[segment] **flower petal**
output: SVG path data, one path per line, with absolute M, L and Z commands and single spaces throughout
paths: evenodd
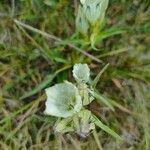
M 78 32 L 85 34 L 87 34 L 89 28 L 89 24 L 83 11 L 83 10 L 82 6 L 79 6 L 76 19 L 76 28 Z
M 55 105 L 57 104 L 50 103 L 50 101 L 46 101 L 46 105 L 45 103 L 46 107 L 46 108 L 44 112 L 44 113 L 48 115 L 52 115 L 53 116 L 66 118 L 73 115 L 74 112 L 72 111 L 67 111 L 63 108 L 60 108 L 62 107 Z
M 86 0 L 80 0 L 81 4 L 85 4 Z
M 60 117 L 66 118 L 73 115 L 74 113 L 79 112 L 82 106 L 81 96 L 80 96 L 77 88 L 76 87 L 76 86 L 69 82 L 64 82 L 66 83 L 57 84 L 54 86 L 46 89 L 47 99 L 46 104 L 45 102 L 46 107 L 45 112 L 46 114 L 55 116 Z
M 84 2 L 80 2 L 83 4 L 83 11 L 85 14 L 87 19 L 91 24 L 95 24 L 98 20 L 98 19 L 102 20 L 105 14 L 106 9 L 108 6 L 108 4 L 109 0 L 85 0 Z
M 74 64 L 73 72 L 73 76 L 77 82 L 83 82 L 87 83 L 89 80 L 90 74 L 90 70 L 87 64 L 76 64 L 75 66 Z

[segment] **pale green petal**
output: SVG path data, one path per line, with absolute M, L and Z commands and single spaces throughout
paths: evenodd
M 83 4 L 82 2 L 83 6 L 83 10 L 85 14 L 88 21 L 92 24 L 96 23 L 98 20 L 98 19 L 101 20 L 103 19 L 106 9 L 107 9 L 109 0 L 85 0 Z
M 85 4 L 86 0 L 81 0 L 79 1 L 83 4 Z
M 74 112 L 72 111 L 66 111 L 66 109 L 62 107 L 52 103 L 51 102 L 47 100 L 46 103 L 46 108 L 44 112 L 45 114 L 54 116 L 59 117 L 68 118 L 66 117 L 72 116 Z
M 57 134 L 57 132 L 63 133 L 75 131 L 74 130 L 72 122 L 72 117 L 68 117 L 70 118 L 64 118 L 61 120 L 59 120 L 55 123 L 54 130 Z
M 79 6 L 76 19 L 76 28 L 78 32 L 85 34 L 87 34 L 89 28 L 89 24 L 83 11 L 83 8 L 80 6 Z
M 89 81 L 90 75 L 90 70 L 87 64 L 76 64 L 75 66 L 74 64 L 73 72 L 73 76 L 77 82 L 83 82 L 87 83 Z
M 83 5 L 84 11 L 85 14 L 89 22 L 93 24 L 94 23 L 97 21 L 100 16 L 101 10 L 101 1 L 99 0 L 93 0 L 95 1 L 90 0 L 86 0 L 85 4 Z
M 74 113 L 79 112 L 82 106 L 81 96 L 80 96 L 77 88 L 73 84 L 69 82 L 64 82 L 66 83 L 57 84 L 54 86 L 46 89 L 47 98 L 46 105 L 45 114 L 51 115 L 53 116 L 62 117 L 66 118 L 73 115 Z
M 109 0 L 103 0 L 102 5 L 102 12 L 106 13 L 105 12 L 108 6 L 109 2 Z

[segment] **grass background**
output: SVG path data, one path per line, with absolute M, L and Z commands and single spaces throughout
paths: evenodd
M 150 148 L 150 61 L 150 2 L 149 0 L 111 0 L 107 11 L 104 25 L 99 35 L 100 39 L 96 42 L 98 50 L 94 50 L 80 37 L 75 34 L 75 16 L 77 8 L 77 0 L 1 0 L 0 3 L 0 149 L 5 150 L 34 149 L 38 150 L 42 149 L 46 150 L 51 149 L 67 150 L 72 149 L 78 150 L 82 149 L 97 150 L 149 150 Z M 73 81 L 71 72 L 72 66 L 76 63 L 88 63 L 91 70 L 91 75 L 93 79 L 103 67 L 108 63 L 110 64 L 108 68 L 102 75 L 97 87 L 100 92 L 111 99 L 116 111 L 113 112 L 101 102 L 98 103 L 94 102 L 88 108 L 99 117 L 101 121 L 117 132 L 121 136 L 126 140 L 120 142 L 99 129 L 98 129 L 86 139 L 82 139 L 74 133 L 63 135 L 54 135 L 53 130 L 53 126 L 56 118 L 43 115 L 44 103 L 46 97 L 43 89 L 47 87 L 66 80 Z M 24 26 L 17 24 L 16 19 L 30 26 Z M 89 54 L 93 55 L 94 60 L 87 56 Z M 40 29 L 36 33 L 34 28 Z M 102 63 L 96 61 L 98 58 Z

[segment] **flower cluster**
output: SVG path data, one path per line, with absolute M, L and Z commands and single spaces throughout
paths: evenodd
M 91 26 L 93 27 L 94 26 L 98 23 L 102 22 L 103 18 L 104 18 L 106 9 L 107 9 L 109 0 L 80 0 L 80 4 L 78 8 L 78 11 L 76 19 L 76 27 L 78 31 L 84 34 L 87 34 L 88 31 Z
M 73 71 L 73 75 L 77 83 L 77 86 L 73 84 L 70 82 L 66 81 L 63 83 L 57 84 L 52 87 L 50 87 L 45 90 L 47 95 L 48 100 L 47 98 L 46 105 L 45 114 L 66 118 L 72 116 L 76 113 L 80 111 L 82 107 L 82 105 L 87 105 L 91 102 L 89 99 L 88 91 L 88 87 L 86 83 L 88 83 L 90 78 L 90 70 L 87 64 L 76 64 L 74 67 Z M 89 102 L 84 102 L 84 100 L 85 99 Z
M 46 90 L 47 99 L 45 104 L 46 108 L 44 112 L 45 114 L 54 116 L 59 117 L 59 119 L 56 123 L 54 127 L 54 131 L 57 132 L 64 133 L 74 131 L 79 135 L 84 138 L 87 137 L 91 130 L 95 129 L 95 125 L 97 125 L 107 132 L 109 131 L 113 132 L 113 131 L 103 124 L 88 110 L 84 107 L 87 105 L 91 103 L 94 99 L 95 95 L 91 87 L 90 76 L 90 70 L 87 64 L 75 64 L 73 70 L 73 76 L 76 82 L 76 84 L 66 81 L 63 83 L 57 84 L 53 86 L 46 89 L 45 92 Z
M 87 64 L 77 64 L 75 65 L 74 66 L 73 73 L 73 77 L 74 77 L 76 81 L 76 85 L 75 85 L 70 82 L 66 81 L 63 83 L 57 84 L 53 86 L 46 89 L 47 100 L 45 104 L 46 105 L 45 114 L 63 118 L 65 118 L 60 121 L 56 122 L 55 129 L 56 132 L 60 132 L 63 133 L 71 131 L 75 131 L 82 136 L 86 136 L 91 131 L 89 130 L 94 129 L 94 124 L 90 121 L 91 112 L 83 108 L 85 107 L 82 106 L 88 105 L 93 99 L 94 98 L 89 95 L 89 89 L 87 83 L 89 83 L 90 79 L 90 70 Z

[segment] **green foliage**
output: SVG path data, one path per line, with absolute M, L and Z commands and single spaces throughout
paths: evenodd
M 75 79 L 77 83 L 77 87 L 73 84 L 72 83 L 67 81 L 63 83 L 57 84 L 52 87 L 47 88 L 46 90 L 46 94 L 47 96 L 45 114 L 54 116 L 58 117 L 67 118 L 65 119 L 60 120 L 60 121 L 56 126 L 56 131 L 62 133 L 72 131 L 76 132 L 84 137 L 85 137 L 89 134 L 90 130 L 95 129 L 95 124 L 108 133 L 117 138 L 120 136 L 116 134 L 116 133 L 107 126 L 101 123 L 101 121 L 91 119 L 91 117 L 94 118 L 92 113 L 84 108 L 85 106 L 90 104 L 94 99 L 94 98 L 102 100 L 105 104 L 113 110 L 114 110 L 114 108 L 104 96 L 99 95 L 93 91 L 92 90 L 91 88 L 88 88 L 87 82 L 88 84 L 90 77 L 90 70 L 87 64 L 75 64 L 72 73 L 73 71 L 73 76 Z M 79 119 L 80 119 L 79 123 L 75 126 Z M 85 128 L 88 130 L 84 132 Z M 75 117 L 77 119 L 74 119 L 74 115 Z M 78 130 L 81 129 L 81 131 Z M 92 96 L 89 95 L 91 94 Z
M 31 149 L 83 149 L 90 150 L 94 149 L 115 150 L 126 149 L 141 150 L 150 150 L 150 121 L 149 117 L 150 113 L 150 93 L 149 95 L 150 83 L 150 54 L 149 50 L 150 32 L 149 8 L 150 4 L 150 0 L 111 0 L 107 9 L 102 23 L 98 21 L 94 26 L 89 23 L 88 34 L 80 34 L 76 32 L 75 21 L 80 3 L 80 1 L 60 0 L 11 0 L 1 0 L 0 3 L 0 149 L 4 150 Z M 97 126 L 92 134 L 88 135 L 89 129 L 93 129 L 92 123 L 87 127 L 85 122 L 80 129 L 78 125 L 85 113 L 81 114 L 80 119 L 74 118 L 79 138 L 73 133 L 61 135 L 53 132 L 55 122 L 60 122 L 55 117 L 47 116 L 43 114 L 46 97 L 43 89 L 66 80 L 73 81 L 71 74 L 72 66 L 77 63 L 87 63 L 91 70 L 91 78 L 95 80 L 94 85 L 97 90 L 95 91 L 98 96 L 90 105 L 84 107 L 89 110 L 87 117 L 89 117 L 91 112 L 106 125 L 118 133 L 124 140 L 116 140 Z M 72 131 L 72 126 L 69 127 L 69 131 Z M 109 68 L 105 65 L 109 63 Z M 82 138 L 88 138 L 83 141 Z

